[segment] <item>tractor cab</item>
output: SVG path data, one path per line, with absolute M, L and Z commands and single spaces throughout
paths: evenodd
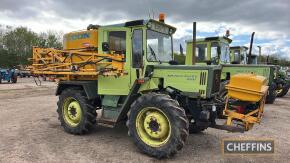
M 251 56 L 247 55 L 247 58 L 251 57 L 251 63 L 248 64 L 258 65 L 258 55 L 256 55 L 252 54 Z
M 167 64 L 173 60 L 173 53 L 172 36 L 177 29 L 163 22 L 152 19 L 147 20 L 137 20 L 126 22 L 121 24 L 117 24 L 102 26 L 92 25 L 91 27 L 97 27 L 99 35 L 97 40 L 98 44 L 97 46 L 103 48 L 98 48 L 98 53 L 109 53 L 124 54 L 126 59 L 127 60 L 132 62 L 133 68 L 141 68 L 148 64 Z M 88 29 L 92 30 L 90 27 Z M 129 56 L 132 55 L 132 57 Z
M 231 60 L 230 55 L 230 50 L 229 45 L 232 41 L 232 40 L 226 37 L 206 37 L 208 38 L 204 38 L 198 39 L 196 41 L 196 55 L 195 59 L 197 64 L 217 65 L 220 64 L 229 64 Z M 186 57 L 186 63 L 187 65 L 191 65 L 192 59 L 192 55 L 190 55 L 192 52 L 192 41 L 190 40 L 191 41 L 186 41 L 186 51 L 188 55 Z
M 247 53 L 248 47 L 244 46 L 232 46 L 234 47 L 230 47 L 230 53 L 231 63 L 234 64 L 247 64 Z

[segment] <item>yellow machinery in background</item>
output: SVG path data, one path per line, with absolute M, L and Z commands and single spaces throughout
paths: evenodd
M 59 50 L 51 48 L 45 48 L 33 47 L 32 69 L 31 70 L 33 74 L 40 75 L 57 75 L 60 80 L 97 80 L 98 75 L 113 76 L 119 76 L 124 75 L 123 67 L 124 65 L 124 54 L 98 54 L 97 50 L 98 46 L 97 34 L 97 30 L 86 30 L 84 31 L 72 32 L 65 35 L 64 38 L 64 50 Z
M 265 98 L 268 90 L 267 81 L 265 77 L 252 74 L 238 74 L 233 76 L 232 75 L 230 82 L 226 87 L 228 89 L 228 93 L 226 101 L 225 108 L 223 112 L 227 118 L 226 125 L 231 126 L 235 121 L 239 125 L 243 126 L 246 131 L 252 128 L 253 125 L 260 122 L 264 110 Z
M 93 30 L 88 30 L 72 32 L 65 34 L 63 38 L 63 49 L 66 50 L 86 49 L 93 49 L 98 47 L 98 30 L 96 29 L 91 29 Z

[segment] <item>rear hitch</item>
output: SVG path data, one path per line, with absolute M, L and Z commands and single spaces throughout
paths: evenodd
M 221 130 L 225 130 L 231 132 L 237 132 L 244 133 L 245 131 L 246 130 L 242 127 L 232 126 L 224 125 L 220 125 L 214 124 L 216 125 L 211 126 L 211 128 L 220 129 Z

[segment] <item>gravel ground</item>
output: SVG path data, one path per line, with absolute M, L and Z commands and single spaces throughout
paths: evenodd
M 161 161 L 140 153 L 131 140 L 127 135 L 127 130 L 124 125 L 120 125 L 113 129 L 97 126 L 91 134 L 82 136 L 76 136 L 65 133 L 61 127 L 56 115 L 56 106 L 57 98 L 54 94 L 56 84 L 51 82 L 43 82 L 43 86 L 36 86 L 31 78 L 19 79 L 18 84 L 0 84 L 0 162 L 103 162 L 186 162 L 284 162 L 289 162 L 290 158 L 290 94 L 283 98 L 278 98 L 274 105 L 266 105 L 265 112 L 261 125 L 255 125 L 253 129 L 245 133 L 231 133 L 224 131 L 213 129 L 208 129 L 201 134 L 190 135 L 183 149 L 173 158 Z M 274 139 L 275 143 L 275 153 L 271 155 L 235 155 L 233 156 L 223 155 L 221 151 L 221 141 L 225 138 L 256 138 Z

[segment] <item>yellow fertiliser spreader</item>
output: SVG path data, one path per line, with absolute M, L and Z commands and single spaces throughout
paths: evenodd
M 233 76 L 232 75 L 230 82 L 226 87 L 228 90 L 228 94 L 226 100 L 225 108 L 223 113 L 227 118 L 226 125 L 231 126 L 235 123 L 239 125 L 243 126 L 246 131 L 252 128 L 253 125 L 260 122 L 264 109 L 265 99 L 268 90 L 267 81 L 265 77 L 252 74 L 238 74 Z

